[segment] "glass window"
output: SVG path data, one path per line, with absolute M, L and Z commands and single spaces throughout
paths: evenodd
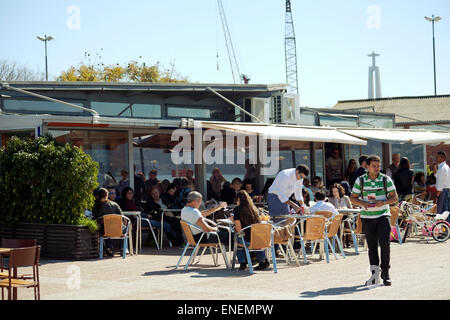
M 359 158 L 361 154 L 360 153 L 360 146 L 358 145 L 344 145 L 345 153 L 345 169 L 347 169 L 350 159 L 354 159 L 356 161 L 357 165 L 358 168 L 359 166 Z
M 295 167 L 296 167 L 301 164 L 306 164 L 311 171 L 311 155 L 309 147 L 308 149 L 304 150 L 295 150 L 295 162 L 296 160 Z
M 279 171 L 286 169 L 292 168 L 294 167 L 293 160 L 293 155 L 291 150 L 280 150 L 279 153 L 279 158 L 280 162 L 279 167 Z
M 347 117 L 340 115 L 333 116 L 329 115 L 320 115 L 320 125 L 323 126 L 327 126 L 325 125 L 336 127 L 357 127 L 357 117 Z
M 199 108 L 185 107 L 181 107 L 169 106 L 168 109 L 168 116 L 171 117 L 179 117 L 200 118 L 211 118 L 211 110 L 206 108 Z
M 324 172 L 323 153 L 323 144 L 321 143 L 315 143 L 315 157 L 314 161 L 315 169 L 315 174 L 316 176 L 320 176 L 322 179 L 323 181 L 324 176 Z
M 116 116 L 125 117 L 131 117 L 131 111 L 129 107 L 126 111 L 125 109 L 131 104 L 127 103 L 109 102 L 91 101 L 91 108 L 95 110 L 102 116 Z
M 3 99 L 3 105 L 4 111 L 31 111 L 39 113 L 43 112 L 54 113 L 82 113 L 86 111 L 80 109 L 64 105 L 60 103 L 43 100 L 23 100 L 7 99 Z M 83 107 L 83 103 L 71 102 L 70 103 Z
M 382 142 L 375 141 L 371 140 L 369 140 L 368 139 L 367 144 L 368 145 L 362 146 L 362 154 L 370 155 L 374 154 L 379 156 L 381 159 L 383 155 L 382 152 Z
M 302 125 L 309 126 L 313 126 L 316 124 L 315 121 L 315 112 L 301 111 L 300 118 L 300 124 Z
M 132 108 L 132 117 L 153 118 L 161 118 L 161 106 L 157 104 L 133 104 L 131 108 Z
M 58 143 L 70 143 L 81 148 L 86 153 L 90 155 L 93 159 L 99 163 L 99 172 L 98 181 L 101 187 L 106 187 L 106 184 L 117 183 L 122 179 L 121 174 L 121 170 L 126 170 L 128 173 L 128 136 L 127 132 L 119 131 L 106 131 L 84 130 L 48 130 L 49 134 L 55 138 Z M 106 172 L 110 173 L 113 179 L 106 177 Z
M 424 172 L 425 168 L 424 149 L 424 145 L 416 145 L 409 143 L 403 144 L 392 144 L 392 154 L 399 153 L 401 157 L 407 157 L 410 162 L 411 168 L 414 172 L 420 171 Z
M 360 122 L 360 127 L 367 127 L 388 128 L 393 128 L 393 118 L 391 117 L 383 117 L 377 116 L 379 117 L 371 116 L 363 116 L 361 115 L 359 120 Z

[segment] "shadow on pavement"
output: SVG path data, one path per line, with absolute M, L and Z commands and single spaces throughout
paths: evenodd
M 175 266 L 167 267 L 167 270 L 162 270 L 146 272 L 141 276 L 162 276 L 180 274 L 184 274 L 191 273 L 191 278 L 205 278 L 218 277 L 222 278 L 227 277 L 243 277 L 250 276 L 248 270 L 244 271 L 236 270 L 228 270 L 224 268 L 220 269 L 216 267 L 208 265 L 197 265 L 193 267 L 189 267 L 185 272 L 182 265 L 177 269 L 175 269 Z
M 352 294 L 356 292 L 365 291 L 371 289 L 363 285 L 359 285 L 357 286 L 347 287 L 343 287 L 331 288 L 318 291 L 315 292 L 311 291 L 306 291 L 301 293 L 300 297 L 303 298 L 312 298 L 322 296 L 331 296 L 348 294 Z

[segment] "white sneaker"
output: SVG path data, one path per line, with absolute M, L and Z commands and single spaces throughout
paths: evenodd
M 366 286 L 370 286 L 379 285 L 380 283 L 380 267 L 376 265 L 371 265 L 370 267 L 371 277 L 367 280 L 365 284 Z

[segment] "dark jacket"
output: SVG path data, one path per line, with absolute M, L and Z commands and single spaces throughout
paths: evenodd
M 224 184 L 221 195 L 221 200 L 227 202 L 227 204 L 234 204 L 234 200 L 237 193 L 233 188 L 231 188 L 229 184 Z
M 404 195 L 413 194 L 413 178 L 414 174 L 413 170 L 407 169 L 398 169 L 393 176 L 393 180 L 396 190 L 399 195 Z

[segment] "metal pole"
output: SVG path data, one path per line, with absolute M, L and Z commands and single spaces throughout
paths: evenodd
M 434 76 L 434 94 L 436 97 L 436 73 L 435 56 L 435 44 L 434 27 L 434 14 L 433 16 L 432 24 L 433 42 L 433 58 Z
M 47 54 L 47 37 L 45 34 L 45 41 L 44 39 L 45 45 L 45 57 L 46 73 L 46 81 L 48 81 L 48 69 Z

